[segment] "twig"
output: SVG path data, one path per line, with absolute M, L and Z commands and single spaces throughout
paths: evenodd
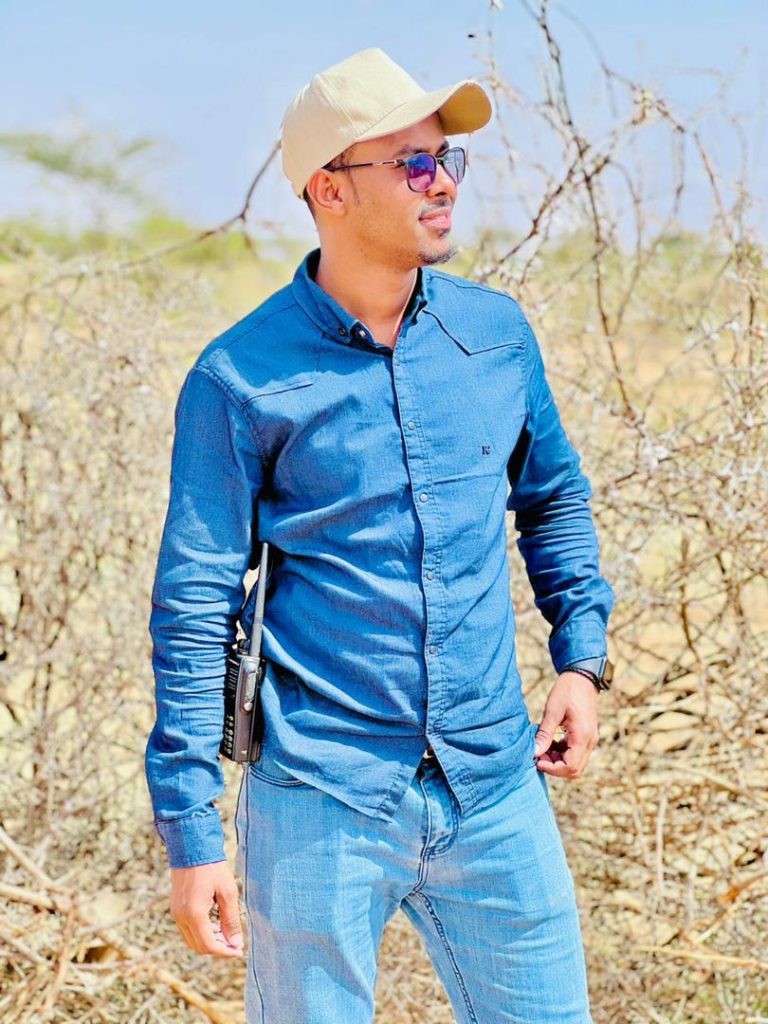
M 722 963 L 731 966 L 758 970 L 764 972 L 768 972 L 768 961 L 762 961 L 752 958 L 735 957 L 717 953 L 703 951 L 671 949 L 663 946 L 647 945 L 635 947 L 642 951 L 658 953 L 673 958 L 680 958 L 713 963 Z

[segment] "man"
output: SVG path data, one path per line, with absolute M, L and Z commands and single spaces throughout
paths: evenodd
M 558 418 L 537 341 L 517 301 L 505 294 L 432 268 L 456 254 L 448 235 L 467 159 L 445 136 L 471 132 L 488 123 L 492 109 L 483 88 L 469 79 L 428 94 L 379 48 L 359 52 L 313 78 L 288 108 L 283 119 L 282 164 L 296 195 L 309 203 L 322 245 L 306 255 L 289 284 L 203 349 L 185 379 L 177 405 L 169 506 L 158 559 L 150 621 L 157 689 L 157 721 L 148 742 L 146 764 L 158 832 L 166 843 L 172 871 L 172 914 L 191 949 L 223 957 L 243 952 L 237 894 L 214 801 L 225 787 L 217 751 L 222 733 L 224 658 L 238 619 L 250 636 L 256 587 L 243 608 L 245 570 L 257 566 L 262 539 L 276 557 L 268 579 L 262 639 L 264 743 L 260 760 L 245 767 L 235 822 L 248 921 L 247 1020 L 267 1024 L 362 1024 L 373 1019 L 377 952 L 385 923 L 400 906 L 419 930 L 460 1022 L 591 1022 L 574 886 L 549 798 L 547 774 L 572 781 L 582 776 L 597 740 L 597 691 L 607 685 L 606 628 L 615 595 L 599 573 L 597 541 L 588 503 L 592 491 Z M 552 627 L 549 648 L 556 675 L 539 728 L 529 720 L 518 675 L 505 532 L 506 510 L 512 511 L 537 605 Z M 568 739 L 552 740 L 561 724 Z

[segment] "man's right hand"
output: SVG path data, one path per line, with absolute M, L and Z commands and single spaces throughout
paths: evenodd
M 171 916 L 179 928 L 187 945 L 198 953 L 224 957 L 242 956 L 243 950 L 243 939 L 240 916 L 237 885 L 229 862 L 227 860 L 186 868 L 171 868 L 172 891 L 171 896 Z M 208 914 L 214 906 L 218 907 L 219 923 L 212 920 Z

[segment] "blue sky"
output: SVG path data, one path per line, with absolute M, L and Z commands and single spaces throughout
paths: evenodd
M 0 131 L 34 130 L 64 132 L 76 126 L 118 133 L 123 138 L 150 135 L 163 143 L 146 165 L 142 182 L 170 210 L 207 227 L 237 212 L 251 176 L 272 147 L 286 103 L 314 73 L 367 46 L 381 46 L 427 89 L 486 73 L 487 32 L 492 28 L 500 73 L 511 86 L 531 97 L 542 96 L 539 68 L 545 60 L 540 33 L 521 0 L 507 0 L 494 11 L 487 0 L 436 3 L 431 0 L 326 0 L 322 3 L 177 0 L 136 0 L 121 4 L 90 0 L 0 0 Z M 684 118 L 699 110 L 697 123 L 726 183 L 741 172 L 740 134 L 729 122 L 729 113 L 742 116 L 749 153 L 747 169 L 750 192 L 764 204 L 768 196 L 767 146 L 768 36 L 764 2 L 582 0 L 550 5 L 550 19 L 564 54 L 566 76 L 578 124 L 590 134 L 607 128 L 611 115 L 593 47 L 620 73 L 662 89 Z M 496 120 L 471 138 L 471 152 L 477 157 L 457 204 L 456 235 L 466 238 L 477 225 L 506 222 L 514 229 L 526 222 L 519 182 L 508 188 L 491 174 L 490 162 L 501 157 L 500 126 Z M 70 193 L 7 161 L 0 171 L 0 218 L 36 211 L 53 221 L 79 221 L 86 213 Z M 254 219 L 277 223 L 293 234 L 313 236 L 311 219 L 280 172 L 278 160 L 258 189 Z M 668 137 L 649 128 L 626 158 L 647 169 L 648 194 L 663 206 L 671 174 Z M 509 110 L 505 122 L 518 152 L 547 164 L 554 152 L 539 126 Z M 703 227 L 711 205 L 692 152 L 688 153 L 692 187 L 681 212 L 685 227 Z M 717 95 L 717 71 L 728 81 L 727 112 L 704 111 Z M 764 238 L 768 224 L 763 204 L 750 217 Z

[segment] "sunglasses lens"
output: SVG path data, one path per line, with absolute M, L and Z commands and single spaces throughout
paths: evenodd
M 424 153 L 415 155 L 406 161 L 408 184 L 413 191 L 422 192 L 427 191 L 433 184 L 436 174 L 436 160 L 432 155 Z
M 464 176 L 466 168 L 466 164 L 465 153 L 463 149 L 457 147 L 447 151 L 444 158 L 443 165 L 446 171 L 457 184 L 461 182 Z
M 406 159 L 408 185 L 413 191 L 420 192 L 428 191 L 432 186 L 435 180 L 437 171 L 437 158 L 430 154 L 422 153 Z M 464 176 L 466 168 L 466 155 L 463 148 L 458 147 L 447 150 L 441 157 L 440 161 L 448 174 L 457 184 L 461 182 Z

